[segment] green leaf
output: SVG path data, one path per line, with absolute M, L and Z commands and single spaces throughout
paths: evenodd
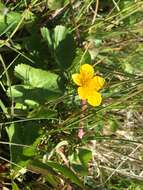
M 14 29 L 20 21 L 21 19 L 21 14 L 17 12 L 8 12 L 8 10 L 5 6 L 5 8 L 1 8 L 0 17 L 0 34 L 1 34 L 7 31 L 11 31 L 14 30 Z
M 69 0 L 48 0 L 47 4 L 48 4 L 49 9 L 54 10 L 58 9 L 64 6 L 68 1 Z
M 70 170 L 67 166 L 63 165 L 53 162 L 47 162 L 47 165 L 51 167 L 52 168 L 53 168 L 57 171 L 61 173 L 65 178 L 69 178 L 72 182 L 80 186 L 81 187 L 83 187 L 83 185 L 81 181 L 79 179 L 76 174 L 74 174 L 72 170 Z
M 35 109 L 29 113 L 28 118 L 34 118 L 45 119 L 49 119 L 53 118 L 57 115 L 55 111 L 51 110 L 49 110 L 49 108 L 42 106 L 40 107 Z
M 54 31 L 54 46 L 55 52 L 60 68 L 64 70 L 68 68 L 72 63 L 74 59 L 75 55 L 76 48 L 74 40 L 72 35 L 69 31 L 65 26 L 59 26 L 61 25 L 57 26 L 56 27 Z
M 4 4 L 0 2 L 0 12 L 3 12 L 4 8 L 6 8 Z
M 29 121 L 30 122 L 18 123 L 19 124 L 14 123 L 7 127 L 7 132 L 9 137 L 10 143 L 14 143 L 16 145 L 11 144 L 10 147 L 11 157 L 11 161 L 18 165 L 22 167 L 26 166 L 26 165 L 30 158 L 36 155 L 36 147 L 39 142 L 40 132 L 39 124 L 37 122 Z M 20 169 L 22 168 L 17 168 L 15 165 L 14 168 Z
M 71 33 L 65 26 L 59 25 L 55 27 L 54 31 L 50 31 L 46 28 L 42 28 L 41 31 L 42 35 L 44 39 L 47 43 L 51 50 L 51 52 L 52 54 L 54 50 L 54 55 L 53 55 L 59 67 L 62 71 L 68 69 L 66 68 L 70 67 L 74 59 L 76 50 L 75 42 Z
M 77 174 L 74 174 L 72 170 L 70 170 L 67 166 L 63 165 L 50 161 L 45 164 L 42 163 L 36 160 L 37 161 L 34 160 L 30 161 L 30 162 L 28 166 L 29 169 L 29 166 L 31 170 L 31 166 L 33 166 L 37 168 L 37 170 L 41 171 L 42 173 L 43 169 L 45 174 L 46 171 L 44 170 L 48 170 L 47 173 L 48 175 L 49 171 L 51 171 L 60 172 L 64 177 L 70 179 L 71 181 L 79 186 L 84 189 L 84 186 L 80 179 L 75 175 Z
M 19 190 L 19 188 L 16 183 L 13 182 L 12 185 L 12 190 Z
M 38 88 L 51 89 L 53 91 L 59 91 L 58 88 L 58 75 L 44 70 L 35 68 L 29 65 L 23 64 L 19 64 L 19 65 L 15 67 L 15 72 L 16 76 L 23 80 L 25 84 L 26 84 L 32 87 Z
M 46 177 L 46 180 L 54 187 L 58 188 L 59 184 L 59 180 L 56 173 L 53 169 L 54 168 L 49 167 L 48 165 L 41 162 L 37 160 L 32 160 L 28 163 L 27 168 L 28 169 L 34 172 L 35 173 L 41 174 L 42 176 Z
M 82 176 L 87 176 L 88 174 L 88 167 L 86 167 L 80 164 L 72 164 L 72 169 L 73 167 L 74 171 Z
M 90 151 L 87 149 L 79 148 L 81 149 L 78 149 L 72 153 L 69 157 L 69 162 L 70 160 L 71 165 L 75 172 L 80 174 L 80 175 L 84 176 L 88 175 L 88 162 L 91 160 L 92 156 L 91 151 Z
M 52 42 L 52 37 L 50 32 L 46 27 L 42 27 L 44 28 L 41 28 L 41 34 L 43 38 L 48 44 L 48 46 L 52 48 L 53 43 Z
M 88 166 L 89 161 L 92 159 L 92 152 L 90 150 L 81 148 L 80 150 L 79 148 L 79 158 L 81 162 L 84 166 Z
M 41 88 L 32 88 L 28 86 L 24 85 L 16 85 L 11 87 L 11 91 L 8 87 L 7 93 L 9 97 L 11 97 L 11 93 L 14 100 L 15 102 L 27 105 L 34 107 L 39 105 L 41 104 L 45 104 L 45 103 L 53 100 L 61 96 L 61 92 L 59 92 Z
M 65 40 L 67 35 L 68 35 L 69 31 L 65 26 L 59 25 L 55 27 L 54 32 L 54 48 L 56 49 L 63 40 Z

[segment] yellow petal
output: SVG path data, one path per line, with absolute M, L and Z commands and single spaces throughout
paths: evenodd
M 95 78 L 90 79 L 88 84 L 88 88 L 92 89 L 96 89 L 96 91 L 100 90 L 103 86 L 105 81 L 104 78 L 97 76 L 93 77 Z
M 74 82 L 75 83 L 80 86 L 82 85 L 81 82 L 81 75 L 77 73 L 75 74 L 74 75 L 73 73 L 72 78 Z
M 88 90 L 88 89 L 83 87 L 79 87 L 78 90 L 78 94 L 80 99 L 84 100 L 87 99 L 88 95 L 89 97 Z
M 93 66 L 92 66 L 88 64 L 85 64 L 81 66 L 80 71 L 81 75 L 86 78 L 92 78 L 94 74 L 94 70 Z
M 99 106 L 101 104 L 102 100 L 101 94 L 99 92 L 93 91 L 92 92 L 89 96 L 87 100 L 90 105 L 95 106 Z

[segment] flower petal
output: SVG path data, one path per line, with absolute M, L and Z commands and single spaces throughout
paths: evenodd
M 100 90 L 101 89 L 105 82 L 104 78 L 103 78 L 99 76 L 95 76 L 93 79 L 89 80 L 88 87 L 88 88 L 92 89 L 96 89 L 96 91 Z
M 90 105 L 95 106 L 99 106 L 101 104 L 102 100 L 101 94 L 98 92 L 94 91 L 93 90 L 91 94 L 90 92 L 90 95 L 87 100 Z
M 92 66 L 88 64 L 83 64 L 85 65 L 82 65 L 80 69 L 80 73 L 83 77 L 88 78 L 92 78 L 94 74 L 94 70 L 93 66 Z
M 80 128 L 78 131 L 78 136 L 81 140 L 82 139 L 85 133 L 83 129 L 84 128 Z
M 74 75 L 73 73 L 72 78 L 74 82 L 75 83 L 79 86 L 81 86 L 82 85 L 81 80 L 81 75 L 77 73 L 75 74 Z
M 84 100 L 87 99 L 88 95 L 89 97 L 88 90 L 88 89 L 84 87 L 79 87 L 78 90 L 78 94 L 80 99 Z

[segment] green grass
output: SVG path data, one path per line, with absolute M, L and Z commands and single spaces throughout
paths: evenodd
M 62 189 L 81 189 L 138 190 L 143 190 L 143 153 L 142 149 L 143 143 L 143 132 L 142 128 L 143 118 L 142 112 L 143 100 L 142 95 L 143 91 L 142 40 L 143 36 L 142 21 L 143 2 L 139 0 L 95 0 L 76 1 L 74 0 L 55 0 L 45 1 L 33 0 L 9 1 L 3 0 L 0 4 L 0 186 L 13 190 L 26 189 L 24 190 L 41 189 L 53 189 L 57 190 Z M 81 102 L 77 94 L 77 88 L 74 84 L 71 77 L 72 74 L 79 71 L 81 65 L 86 63 L 93 65 L 96 74 L 105 78 L 106 82 L 101 92 L 103 97 L 102 105 L 95 107 L 88 105 L 83 117 Z M 85 136 L 80 140 L 77 134 L 81 124 L 84 125 Z

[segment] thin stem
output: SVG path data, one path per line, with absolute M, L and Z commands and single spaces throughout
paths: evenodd
M 85 120 L 81 120 L 80 123 L 80 127 L 78 131 L 78 136 L 81 140 L 84 135 L 84 128 Z M 82 108 L 81 119 L 83 119 L 85 114 L 84 114 L 86 110 L 87 106 L 87 104 L 86 100 L 82 100 Z
M 99 0 L 96 0 L 96 5 L 93 18 L 92 22 L 92 26 L 95 22 L 98 10 L 99 4 Z

